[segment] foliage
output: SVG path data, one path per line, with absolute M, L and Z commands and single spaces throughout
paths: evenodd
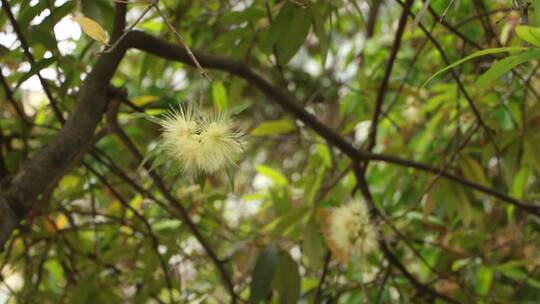
M 0 254 L 0 302 L 17 303 L 224 303 L 228 302 L 311 303 L 531 303 L 540 302 L 540 246 L 538 204 L 540 197 L 540 116 L 538 62 L 540 55 L 540 2 L 510 1 L 414 1 L 408 15 L 403 9 L 412 1 L 384 0 L 221 1 L 161 0 L 158 4 L 165 17 L 179 31 L 211 79 L 205 81 L 187 55 L 179 59 L 135 48 L 127 51 L 111 82 L 109 103 L 94 133 L 93 142 L 80 143 L 81 156 L 59 160 L 71 165 L 38 196 Z M 116 16 L 123 1 L 101 0 L 2 0 L 0 19 L 2 89 L 0 95 L 0 174 L 3 192 L 27 161 L 48 148 L 64 126 L 51 100 L 68 121 L 77 106 L 87 76 L 111 47 Z M 229 112 L 237 127 L 245 131 L 243 155 L 235 167 L 209 174 L 186 174 L 158 149 L 161 130 L 155 119 L 179 103 L 198 104 L 201 84 L 206 108 Z M 331 213 L 353 199 L 368 206 L 379 237 L 379 248 L 361 259 L 354 255 L 344 260 L 328 239 Z M 135 25 L 134 29 L 170 42 L 173 54 L 186 51 L 154 8 Z M 127 7 L 127 26 L 134 24 L 148 4 L 132 1 Z M 6 2 L 14 14 L 19 34 L 7 14 Z

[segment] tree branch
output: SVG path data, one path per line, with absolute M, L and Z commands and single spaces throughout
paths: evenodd
M 367 150 L 371 151 L 376 143 L 378 124 L 379 118 L 382 110 L 382 106 L 394 64 L 398 52 L 401 45 L 402 38 L 405 28 L 409 11 L 414 1 L 415 0 L 407 0 L 403 7 L 403 11 L 400 17 L 394 41 L 391 50 L 389 59 L 385 69 L 385 73 L 381 84 L 378 91 L 369 134 L 367 145 Z
M 204 68 L 221 70 L 240 77 L 258 89 L 313 130 L 329 143 L 356 162 L 369 160 L 380 161 L 439 175 L 449 180 L 497 198 L 527 212 L 540 216 L 540 206 L 526 204 L 503 193 L 466 179 L 448 171 L 425 164 L 389 155 L 374 153 L 355 148 L 336 132 L 329 128 L 302 108 L 297 101 L 285 92 L 271 84 L 243 63 L 227 58 L 210 55 L 194 51 L 196 57 Z M 133 31 L 125 39 L 131 47 L 166 59 L 178 61 L 193 66 L 188 54 L 180 47 L 139 31 Z
M 32 158 L 26 161 L 21 168 L 10 181 L 2 181 L 3 186 L 0 192 L 0 251 L 14 229 L 32 207 L 37 198 L 60 178 L 81 150 L 91 139 L 105 109 L 108 99 L 109 83 L 127 49 L 127 44 L 121 43 L 121 47 L 110 53 L 101 56 L 83 83 L 73 113 L 50 143 L 41 150 Z M 6 0 L 2 0 L 3 5 Z

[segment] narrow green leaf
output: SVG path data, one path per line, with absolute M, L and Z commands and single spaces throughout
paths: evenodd
M 234 192 L 235 186 L 235 181 L 234 174 L 229 167 L 225 169 L 227 176 L 227 178 L 229 182 L 229 184 L 231 188 L 231 192 L 235 193 Z
M 538 144 L 537 138 L 534 133 L 528 132 L 524 139 L 524 149 L 523 162 L 530 165 L 534 168 L 537 173 L 540 173 L 540 144 Z
M 461 161 L 460 165 L 463 172 L 465 176 L 469 179 L 474 180 L 479 183 L 485 186 L 489 186 L 489 181 L 485 174 L 483 169 L 479 163 L 473 158 L 469 156 L 465 155 L 461 157 Z
M 263 42 L 262 48 L 268 53 L 272 53 L 273 49 L 277 42 L 282 36 L 286 35 L 289 23 L 294 17 L 295 6 L 287 2 L 281 9 L 273 21 L 269 29 L 268 34 L 262 42 Z
M 532 0 L 531 2 L 533 7 L 532 14 L 532 20 L 530 20 L 533 25 L 540 25 L 540 0 Z
M 523 197 L 524 192 L 527 186 L 530 175 L 531 176 L 532 172 L 532 168 L 528 166 L 523 166 L 520 170 L 516 176 L 513 183 L 512 188 L 511 195 L 517 198 L 518 199 L 522 199 Z
M 476 272 L 476 276 L 475 281 L 476 281 L 475 288 L 475 292 L 481 295 L 487 295 L 491 287 L 492 282 L 493 278 L 493 272 L 491 269 L 484 266 L 480 266 Z
M 279 250 L 274 246 L 268 246 L 262 250 L 258 257 L 252 272 L 250 288 L 250 303 L 257 303 L 265 300 L 269 295 L 276 270 L 277 262 L 278 264 Z
M 330 168 L 332 165 L 332 156 L 330 148 L 325 144 L 318 144 L 317 147 L 317 153 L 321 158 L 323 160 L 323 164 L 327 167 Z
M 518 65 L 526 62 L 540 58 L 540 50 L 536 49 L 531 50 L 526 52 L 519 55 L 511 56 L 505 58 L 497 62 L 490 67 L 485 73 L 481 75 L 477 81 L 477 85 L 483 87 L 487 86 L 492 82 Z
M 222 82 L 218 81 L 214 81 L 213 83 L 212 81 L 212 94 L 213 102 L 217 109 L 222 111 L 227 109 L 229 102 L 228 103 L 227 93 L 225 87 Z
M 465 62 L 475 58 L 487 55 L 501 53 L 506 52 L 510 53 L 528 50 L 530 48 L 522 47 L 506 47 L 502 48 L 494 48 L 478 51 L 472 54 L 453 63 L 432 75 L 422 86 L 423 87 L 429 83 L 433 79 L 439 75 L 455 67 L 460 65 Z
M 529 278 L 527 281 L 527 282 L 530 286 L 535 288 L 540 289 L 540 280 L 538 280 L 533 278 Z
M 305 256 L 307 257 L 309 267 L 312 269 L 319 269 L 323 266 L 324 252 L 324 246 L 322 242 L 320 231 L 313 217 L 305 224 L 304 232 L 303 251 Z
M 535 46 L 540 47 L 540 29 L 533 27 L 525 25 L 517 25 L 515 29 L 517 36 L 523 40 Z
M 276 120 L 268 121 L 262 123 L 256 127 L 251 131 L 251 135 L 258 136 L 262 136 L 282 134 L 288 133 L 294 130 L 296 127 L 292 121 L 285 119 L 280 120 Z
M 19 24 L 22 28 L 27 28 L 29 25 L 31 20 L 35 18 L 38 15 L 45 9 L 47 8 L 46 2 L 44 1 L 38 1 L 37 4 L 31 7 L 27 8 L 23 10 L 19 14 L 17 18 L 17 20 Z
M 287 64 L 298 51 L 304 43 L 310 30 L 311 22 L 311 15 L 307 9 L 295 5 L 294 15 L 292 20 L 287 20 L 287 24 L 288 29 L 286 34 L 280 37 L 276 45 L 277 49 L 279 63 L 283 65 Z M 293 5 L 289 1 L 286 5 Z
M 421 21 L 425 13 L 429 7 L 431 0 L 425 0 L 423 5 L 421 9 L 416 13 L 416 16 L 411 26 L 411 32 L 415 33 L 414 32 Z
M 312 5 L 309 7 L 312 15 L 315 33 L 318 39 L 321 58 L 321 65 L 324 70 L 328 51 L 328 46 L 329 38 L 327 33 L 324 27 L 324 17 L 321 11 L 321 5 Z
M 279 172 L 272 168 L 268 166 L 262 165 L 257 165 L 256 167 L 256 171 L 260 174 L 267 177 L 271 180 L 276 184 L 282 186 L 288 185 L 288 181 L 286 177 Z
M 281 250 L 279 253 L 279 257 L 277 271 L 273 280 L 273 284 L 279 295 L 279 303 L 284 304 L 294 304 L 298 303 L 300 292 L 300 277 L 297 263 L 293 259 L 287 251 Z
M 41 24 L 37 25 L 28 27 L 27 35 L 30 45 L 40 44 L 44 46 L 49 49 L 53 49 L 56 48 L 56 41 L 48 24 Z
M 503 275 L 508 277 L 514 280 L 519 281 L 523 280 L 523 279 L 527 278 L 527 274 L 522 270 L 517 268 L 510 268 L 508 269 L 504 269 L 502 272 Z
M 308 209 L 306 208 L 290 208 L 290 205 L 288 201 L 284 202 L 287 203 L 288 204 L 289 210 L 281 216 L 271 222 L 262 228 L 260 232 L 266 233 L 270 233 L 277 237 L 282 237 L 294 228 L 297 227 L 302 220 L 305 216 Z M 283 202 L 277 201 L 273 201 L 274 208 L 284 210 L 283 206 L 279 207 Z
M 205 173 L 201 171 L 202 172 L 198 172 L 197 176 L 197 180 L 200 187 L 201 192 L 204 192 L 204 190 L 206 183 L 206 177 Z

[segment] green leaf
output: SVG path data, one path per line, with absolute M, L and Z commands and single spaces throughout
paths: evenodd
M 266 300 L 271 290 L 271 287 L 274 277 L 276 271 L 276 267 L 278 263 L 279 251 L 275 246 L 268 246 L 262 250 L 257 259 L 255 266 L 252 271 L 250 289 L 250 303 L 256 303 Z
M 22 12 L 18 15 L 17 20 L 19 24 L 22 28 L 27 28 L 30 24 L 31 20 L 35 18 L 38 15 L 45 9 L 47 8 L 46 4 L 48 4 L 44 1 L 38 1 L 37 4 L 31 7 L 25 9 L 21 11 Z
M 462 155 L 460 162 L 460 168 L 464 176 L 468 179 L 476 182 L 486 187 L 490 187 L 490 183 L 487 177 L 484 172 L 484 170 L 478 162 L 473 158 L 466 155 Z M 478 191 L 473 192 L 477 198 L 481 199 L 485 197 L 482 193 Z
M 96 277 L 93 275 L 87 276 L 81 279 L 73 289 L 70 293 L 72 297 L 68 303 L 81 303 L 83 304 L 88 303 L 92 303 L 97 290 L 95 284 L 94 286 Z
M 493 278 L 493 272 L 491 269 L 484 266 L 480 266 L 476 272 L 475 283 L 476 281 L 475 288 L 475 292 L 481 295 L 487 295 L 491 287 L 491 285 Z
M 257 165 L 256 167 L 256 171 L 260 174 L 267 177 L 271 180 L 277 185 L 281 186 L 285 186 L 289 183 L 286 177 L 276 170 L 268 166 L 262 165 Z
M 440 70 L 430 77 L 422 86 L 423 87 L 429 83 L 433 79 L 439 75 L 455 67 L 460 65 L 465 62 L 475 58 L 487 55 L 507 52 L 509 53 L 523 51 L 530 49 L 526 47 L 504 47 L 502 48 L 494 48 L 478 51 L 466 57 L 459 60 Z
M 40 44 L 44 46 L 49 49 L 53 49 L 56 48 L 56 41 L 48 24 L 40 24 L 38 25 L 29 27 L 27 34 L 31 45 Z
M 317 153 L 321 158 L 323 160 L 323 164 L 327 167 L 330 168 L 332 164 L 332 156 L 330 148 L 325 144 L 317 144 L 317 150 L 316 148 Z
M 422 20 L 423 17 L 426 11 L 428 10 L 431 0 L 425 0 L 423 5 L 421 9 L 417 12 L 414 20 L 411 26 L 411 31 L 413 34 L 415 30 Z
M 516 26 L 515 31 L 518 37 L 534 46 L 539 47 L 540 47 L 540 29 L 533 27 L 525 25 L 520 25 Z
M 296 127 L 292 121 L 285 119 L 277 120 L 267 121 L 260 124 L 251 131 L 251 135 L 258 136 L 265 136 L 270 135 L 285 134 L 295 130 Z
M 514 180 L 512 187 L 511 195 L 518 199 L 522 199 L 523 197 L 524 192 L 526 188 L 530 177 L 532 173 L 532 168 L 528 166 L 523 166 L 519 171 Z
M 321 59 L 321 65 L 324 70 L 328 51 L 328 46 L 329 38 L 327 33 L 324 27 L 324 17 L 321 11 L 321 5 L 312 5 L 309 7 L 313 18 L 313 22 L 315 33 L 318 39 Z
M 225 87 L 222 82 L 218 81 L 214 81 L 213 83 L 212 81 L 212 94 L 213 102 L 217 109 L 221 111 L 223 111 L 227 109 L 229 103 L 228 100 L 227 93 Z
M 535 288 L 540 289 L 540 280 L 538 280 L 533 278 L 529 278 L 527 281 L 527 282 L 530 286 Z
M 300 277 L 297 263 L 295 262 L 287 251 L 281 250 L 279 253 L 279 259 L 278 264 L 277 271 L 274 277 L 273 284 L 279 295 L 279 303 L 284 304 L 293 304 L 298 303 L 300 292 Z
M 303 44 L 309 32 L 311 21 L 311 15 L 308 10 L 292 3 L 288 2 L 283 5 L 283 6 L 275 18 L 269 30 L 268 36 L 265 39 L 263 47 L 267 53 L 271 53 L 274 47 L 276 48 L 278 59 L 280 64 L 286 64 L 297 52 Z
M 458 214 L 461 220 L 466 227 L 468 227 L 472 220 L 472 211 L 471 204 L 467 195 L 462 188 L 451 183 L 447 183 L 448 187 L 446 190 L 448 198 L 445 198 L 445 202 L 451 205 L 447 205 L 449 210 L 455 210 Z
M 519 281 L 520 281 L 526 278 L 527 276 L 527 275 L 523 270 L 516 268 L 510 268 L 502 270 L 502 274 L 514 280 Z
M 267 53 L 272 53 L 273 49 L 280 37 L 286 34 L 288 27 L 288 23 L 294 16 L 294 7 L 292 4 L 286 3 L 281 9 L 278 14 L 273 21 L 268 31 L 268 34 L 263 38 L 262 45 L 263 50 Z
M 311 269 L 319 269 L 323 266 L 324 252 L 325 254 L 324 246 L 322 242 L 319 228 L 315 221 L 312 217 L 307 223 L 304 228 L 303 253 L 307 257 L 308 263 Z
M 467 178 L 488 187 L 490 186 L 490 183 L 484 172 L 484 170 L 478 162 L 473 158 L 464 154 L 461 158 L 460 166 L 462 171 L 466 178 Z
M 490 67 L 485 73 L 481 75 L 477 81 L 477 85 L 483 87 L 487 86 L 492 82 L 518 65 L 526 62 L 540 58 L 540 50 L 534 49 L 518 55 L 507 57 L 497 62 Z
M 201 192 L 203 192 L 206 185 L 206 174 L 203 172 L 201 171 L 197 173 L 197 181 L 200 187 Z
M 524 153 L 522 162 L 529 164 L 534 168 L 537 173 L 540 173 L 540 146 L 537 141 L 537 138 L 534 133 L 528 132 L 524 139 Z
M 229 184 L 231 188 L 231 192 L 234 192 L 235 186 L 235 178 L 234 174 L 231 170 L 231 168 L 226 168 L 225 171 L 227 175 L 227 178 L 229 182 Z
M 531 23 L 535 25 L 539 25 L 540 23 L 540 0 L 532 0 L 531 2 L 533 7 L 532 14 Z
M 278 61 L 283 65 L 287 64 L 298 51 L 304 43 L 308 35 L 311 24 L 311 16 L 307 9 L 296 6 L 293 18 L 292 20 L 287 20 L 288 26 L 288 32 L 278 40 L 277 45 Z M 287 3 L 288 4 L 292 5 L 291 3 Z
M 303 220 L 308 210 L 307 208 L 293 208 L 282 216 L 273 221 L 262 229 L 262 232 L 269 232 L 273 235 L 277 237 L 284 236 L 295 229 Z

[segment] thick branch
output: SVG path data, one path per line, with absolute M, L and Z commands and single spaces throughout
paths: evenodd
M 108 98 L 107 94 L 110 81 L 127 48 L 124 42 L 121 47 L 110 53 L 101 56 L 84 82 L 78 97 L 76 106 L 66 123 L 51 142 L 34 156 L 26 162 L 0 194 L 0 208 L 1 212 L 0 219 L 0 247 L 1 249 L 18 222 L 31 209 L 33 204 L 40 195 L 60 178 L 84 145 L 90 141 L 105 109 Z

